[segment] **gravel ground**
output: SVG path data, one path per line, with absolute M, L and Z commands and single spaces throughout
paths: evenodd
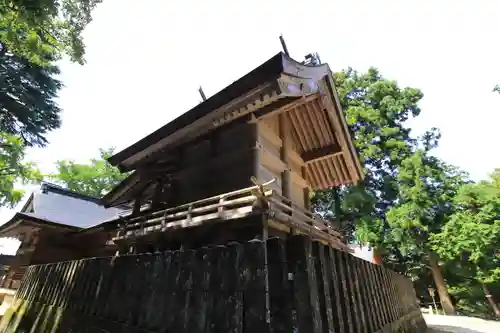
M 424 314 L 424 317 L 429 328 L 429 333 L 441 333 L 445 332 L 450 333 L 500 333 L 500 322 L 482 320 L 477 318 L 456 316 L 450 316 L 430 315 Z

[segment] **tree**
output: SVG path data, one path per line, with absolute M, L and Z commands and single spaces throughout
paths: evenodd
M 415 154 L 404 160 L 397 176 L 398 203 L 387 212 L 387 219 L 391 228 L 391 233 L 404 255 L 410 253 L 427 262 L 434 278 L 443 309 L 448 314 L 453 314 L 455 311 L 447 290 L 443 275 L 439 266 L 438 258 L 432 248 L 430 240 L 433 235 L 441 232 L 455 210 L 453 199 L 461 186 L 467 182 L 467 176 L 459 170 L 430 155 L 424 150 L 418 150 Z
M 62 87 L 62 83 L 53 77 L 59 73 L 57 66 L 49 65 L 43 68 L 37 65 L 29 63 L 26 59 L 15 55 L 7 49 L 0 43 L 0 86 L 0 131 L 20 136 L 28 146 L 45 146 L 47 142 L 46 135 L 49 131 L 59 128 L 61 123 L 59 115 L 61 111 L 56 102 L 57 92 Z
M 420 90 L 413 88 L 400 88 L 396 82 L 382 77 L 376 69 L 370 68 L 367 73 L 361 74 L 352 69 L 333 74 L 343 109 L 365 172 L 365 180 L 359 185 L 316 192 L 313 203 L 313 209 L 333 220 L 348 221 L 341 224 L 351 240 L 355 237 L 360 241 L 385 250 L 386 258 L 397 264 L 406 261 L 390 238 L 389 227 L 385 217 L 386 213 L 395 203 L 398 197 L 396 176 L 402 161 L 413 154 L 419 141 L 411 136 L 411 130 L 404 124 L 408 119 L 418 116 L 420 112 L 418 104 L 423 95 Z M 436 145 L 440 134 L 433 128 L 421 140 L 429 149 Z
M 23 198 L 24 191 L 15 188 L 17 183 L 27 184 L 25 183 L 40 181 L 42 177 L 40 173 L 32 163 L 26 162 L 24 161 L 25 153 L 25 147 L 22 139 L 17 136 L 0 132 L 0 207 L 9 207 L 11 208 Z
M 113 154 L 114 148 L 108 149 L 100 149 L 99 158 L 93 158 L 86 164 L 80 164 L 70 160 L 57 161 L 57 173 L 50 174 L 48 177 L 66 187 L 70 190 L 83 194 L 99 198 L 103 196 L 128 175 L 122 174 L 117 168 L 112 166 L 107 162 L 107 158 Z
M 431 236 L 433 250 L 443 258 L 455 262 L 457 267 L 469 277 L 478 282 L 485 295 L 491 295 L 487 284 L 496 285 L 500 284 L 500 259 L 498 255 L 500 247 L 500 169 L 496 169 L 491 175 L 489 180 L 462 186 L 458 194 L 453 200 L 457 210 L 440 232 Z M 490 303 L 496 315 L 500 317 L 500 312 L 493 298 L 487 296 Z
M 101 0 L 0 0 L 0 42 L 13 53 L 36 65 L 45 66 L 59 59 L 64 55 L 68 55 L 72 61 L 84 64 L 85 46 L 82 39 L 82 33 L 87 24 L 91 22 L 91 12 Z

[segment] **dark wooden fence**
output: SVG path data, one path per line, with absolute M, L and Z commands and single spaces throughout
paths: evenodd
M 246 332 L 320 333 L 327 332 L 357 333 L 380 332 L 425 332 L 425 325 L 410 281 L 391 271 L 299 236 L 295 236 L 286 241 L 272 238 L 266 242 L 256 240 L 245 244 L 236 243 L 222 246 L 192 250 L 121 256 L 112 258 L 95 258 L 29 267 L 16 296 L 15 304 L 5 313 L 0 332 L 80 333 L 85 332 L 159 332 L 164 333 L 190 332 Z

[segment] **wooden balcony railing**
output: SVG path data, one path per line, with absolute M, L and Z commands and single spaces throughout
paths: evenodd
M 151 212 L 143 212 L 141 216 L 131 217 L 123 217 L 124 222 L 121 229 L 113 240 L 118 241 L 139 237 L 155 232 L 163 232 L 175 229 L 193 227 L 216 221 L 234 219 L 247 216 L 257 211 L 268 214 L 272 222 L 283 224 L 293 233 L 306 234 L 315 239 L 339 249 L 348 250 L 347 246 L 342 240 L 341 234 L 331 226 L 329 222 L 303 208 L 272 190 L 267 190 L 266 187 L 275 181 L 272 180 L 261 185 L 257 185 L 211 197 L 174 207 Z

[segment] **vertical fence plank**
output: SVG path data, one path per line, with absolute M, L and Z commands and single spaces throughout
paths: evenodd
M 271 331 L 274 333 L 287 333 L 293 331 L 292 324 L 292 304 L 293 300 L 292 296 L 291 281 L 288 280 L 288 269 L 286 253 L 286 245 L 284 240 L 279 238 L 274 238 L 267 241 L 268 266 L 269 280 L 270 303 Z
M 62 306 L 66 308 L 70 308 L 71 306 L 75 288 L 76 288 L 76 282 L 78 278 L 80 261 L 77 260 L 72 262 L 71 269 L 71 273 L 69 283 L 65 292 L 64 299 Z
M 168 308 L 170 304 L 170 299 L 172 292 L 172 288 L 175 288 L 175 279 L 176 269 L 175 262 L 173 265 L 174 252 L 170 251 L 166 251 L 162 253 L 160 258 L 161 268 L 161 276 L 159 279 L 159 283 L 161 284 L 162 288 L 158 291 L 159 297 L 157 305 L 158 305 L 157 312 L 153 318 L 154 326 L 157 331 L 162 332 L 162 331 L 169 332 L 165 327 L 165 321 L 166 317 L 170 315 Z
M 188 324 L 188 332 L 197 333 L 204 333 L 207 321 L 206 319 L 207 305 L 206 291 L 209 287 L 210 281 L 205 279 L 205 277 L 209 278 L 211 274 L 206 274 L 211 271 L 212 262 L 209 258 L 209 249 L 205 247 L 196 252 L 192 278 L 193 278 L 192 285 L 192 292 L 191 296 L 192 300 L 192 307 L 191 309 L 192 313 L 191 318 Z
M 100 262 L 96 259 L 87 259 L 87 273 L 85 278 L 86 282 L 86 288 L 84 292 L 85 297 L 86 297 L 85 301 L 83 305 L 83 313 L 87 315 L 91 314 L 95 301 L 97 287 L 99 279 L 100 273 Z
M 175 251 L 171 253 L 171 258 L 167 283 L 168 286 L 165 297 L 164 310 L 165 310 L 162 325 L 162 330 L 167 331 L 171 331 L 173 327 L 173 323 L 178 309 L 176 302 L 176 291 L 178 288 L 177 284 L 179 280 L 180 270 L 181 251 Z
M 152 329 L 150 317 L 150 312 L 155 311 L 151 306 L 154 300 L 155 294 L 155 288 L 158 287 L 156 282 L 157 274 L 155 267 L 156 262 L 158 255 L 158 253 L 147 255 L 142 262 L 142 267 L 140 268 L 144 273 L 144 278 L 142 282 L 144 285 L 142 300 L 139 305 L 137 311 L 138 311 L 137 324 L 138 326 L 147 328 Z
M 213 308 L 211 315 L 211 319 L 213 330 L 213 332 L 221 332 L 227 329 L 224 324 L 225 301 L 224 292 L 225 292 L 223 284 L 224 278 L 223 279 L 224 274 L 223 270 L 227 265 L 227 252 L 225 246 L 217 246 L 211 250 L 215 252 L 215 262 L 213 278 L 212 277 L 210 291 L 214 299 Z
M 369 333 L 369 329 L 365 311 L 364 295 L 365 291 L 363 287 L 362 277 L 359 268 L 361 259 L 358 258 L 350 254 L 349 257 L 351 262 L 352 274 L 352 278 L 351 278 L 354 282 L 356 287 L 355 300 L 357 305 L 358 315 L 358 323 L 359 321 L 358 330 L 361 333 Z
M 239 263 L 238 254 L 234 251 L 233 247 L 217 247 L 218 258 L 216 271 L 221 272 L 212 281 L 219 286 L 218 293 L 214 295 L 215 299 L 214 320 L 214 332 L 236 332 L 241 331 L 242 309 L 240 302 L 240 295 L 234 290 L 238 283 L 239 269 Z
M 373 281 L 368 268 L 370 264 L 369 262 L 362 260 L 360 263 L 361 276 L 363 277 L 363 282 L 365 286 L 365 290 L 366 312 L 369 324 L 369 328 L 370 332 L 377 332 L 378 326 L 376 317 L 375 310 L 377 306 L 376 302 L 376 298 L 373 286 Z
M 178 327 L 178 332 L 188 332 L 188 325 L 190 318 L 191 313 L 190 313 L 189 309 L 191 306 L 191 296 L 193 284 L 193 266 L 195 263 L 195 251 L 191 250 L 186 250 L 184 254 L 182 262 L 182 268 L 180 276 L 180 280 L 178 284 L 178 290 L 180 293 L 178 298 L 180 307 L 176 322 L 176 327 Z
M 344 292 L 342 280 L 340 270 L 336 261 L 336 250 L 328 246 L 325 254 L 327 258 L 328 272 L 330 283 L 330 292 L 332 304 L 332 308 L 334 312 L 334 322 L 335 332 L 342 333 L 348 332 L 348 327 L 346 317 L 346 313 L 344 307 Z
M 320 303 L 320 307 L 322 322 L 322 332 L 327 333 L 334 332 L 333 314 L 330 293 L 330 281 L 328 277 L 328 265 L 326 261 L 325 252 L 325 246 L 319 243 L 313 243 L 313 250 L 315 265 L 318 289 L 318 296 Z
M 166 277 L 168 273 L 168 268 L 164 260 L 164 254 L 160 252 L 157 252 L 150 257 L 149 267 L 150 267 L 149 289 L 150 294 L 148 302 L 143 306 L 142 313 L 141 326 L 153 331 L 159 329 L 161 317 L 162 296 L 166 287 L 165 284 Z
M 101 271 L 99 277 L 98 285 L 97 286 L 95 302 L 96 304 L 93 310 L 93 314 L 99 317 L 105 316 L 105 305 L 110 294 L 112 281 L 111 280 L 112 268 L 113 262 L 113 258 L 100 258 L 100 267 Z
M 393 322 L 398 318 L 397 313 L 397 308 L 400 302 L 400 300 L 398 300 L 394 299 L 392 292 L 391 293 L 392 285 L 388 272 L 388 270 L 384 268 L 382 271 L 383 279 L 383 285 L 385 290 L 385 294 L 387 298 L 388 302 L 388 309 L 389 313 L 390 321 Z
M 377 273 L 377 269 L 378 265 L 370 264 L 368 267 L 370 278 L 372 281 L 374 292 L 374 298 L 376 306 L 375 311 L 375 315 L 377 326 L 377 330 L 381 330 L 385 323 L 385 319 L 384 315 L 385 311 L 383 302 L 381 294 L 383 290 L 381 290 Z
M 389 315 L 389 308 L 386 296 L 385 290 L 383 287 L 382 270 L 384 269 L 380 266 L 376 265 L 373 266 L 374 270 L 374 274 L 376 278 L 376 284 L 379 288 L 378 287 L 379 293 L 379 298 L 381 306 L 381 316 L 383 320 L 382 323 L 382 327 L 383 327 L 390 323 L 391 319 Z
M 303 332 L 320 333 L 322 326 L 318 296 L 318 291 L 314 260 L 312 256 L 312 245 L 311 240 L 303 236 L 294 236 L 290 238 L 288 245 L 288 254 L 293 272 L 293 276 L 294 294 L 296 310 L 298 331 Z
M 355 273 L 359 290 L 358 296 L 360 307 L 360 313 L 362 321 L 362 328 L 361 332 L 365 332 L 368 333 L 373 332 L 373 329 L 370 316 L 369 315 L 369 291 L 367 285 L 367 277 L 364 273 L 362 266 L 362 262 L 365 261 L 354 256 L 353 266 Z
M 244 280 L 243 281 L 244 323 L 244 332 L 253 332 L 266 333 L 270 331 L 269 315 L 267 307 L 267 297 L 266 293 L 267 289 L 266 286 L 268 279 L 265 264 L 266 244 L 259 240 L 255 239 L 247 243 L 242 270 Z
M 352 331 L 357 333 L 360 331 L 359 328 L 360 323 L 358 305 L 356 299 L 357 287 L 353 278 L 353 271 L 351 265 L 350 259 L 350 255 L 344 252 L 339 252 L 340 263 L 345 269 L 345 281 L 347 288 L 348 292 L 346 296 L 346 300 L 349 305 L 347 310 L 350 320 L 352 327 Z
M 228 319 L 228 328 L 227 332 L 238 333 L 243 333 L 243 295 L 240 277 L 240 271 L 243 265 L 243 257 L 244 253 L 242 244 L 238 243 L 232 243 L 229 248 L 229 255 L 227 264 L 227 273 L 224 278 L 228 279 L 224 283 L 228 292 L 228 301 L 226 307 L 228 310 L 227 321 Z
M 31 266 L 29 267 L 28 267 L 25 274 L 22 279 L 21 285 L 17 292 L 16 293 L 16 298 L 25 299 L 26 299 L 26 295 L 28 290 L 28 285 L 30 285 L 32 280 L 35 275 L 34 272 L 34 267 L 36 266 Z
M 66 287 L 69 271 L 70 266 L 71 268 L 71 262 L 64 262 L 60 264 L 60 270 L 58 282 L 58 290 L 55 296 L 54 305 L 59 308 L 62 304 L 62 299 L 64 295 L 64 291 Z

